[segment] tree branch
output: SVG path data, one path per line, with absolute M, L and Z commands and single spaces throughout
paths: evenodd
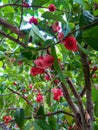
M 76 115 L 78 115 L 76 114 L 80 112 L 79 111 L 73 102 L 70 97 L 70 95 L 66 87 L 63 83 L 61 83 L 63 90 L 64 96 L 72 110 L 75 114 Z
M 93 130 L 93 128 L 92 123 L 94 118 L 93 117 L 93 108 L 92 95 L 91 81 L 90 77 L 91 79 L 89 64 L 88 63 L 88 59 L 87 55 L 83 54 L 85 53 L 80 52 L 81 60 L 83 68 L 84 77 L 86 90 L 86 100 L 87 98 L 86 104 L 86 108 L 89 114 L 91 119 L 90 122 L 90 126 L 89 130 Z
M 6 21 L 5 19 L 1 18 L 0 19 L 0 23 L 3 27 L 4 26 L 12 32 L 18 35 L 20 36 L 18 37 L 23 37 L 24 35 L 20 30 L 20 29 L 15 26 L 14 26 Z
M 0 30 L 0 34 L 5 37 L 15 42 L 20 45 L 24 48 L 28 48 L 27 47 L 24 43 L 19 40 L 14 38 L 15 37 L 10 36 L 4 32 Z
M 7 89 L 16 94 L 23 98 L 32 108 L 33 106 L 31 103 L 26 97 L 19 93 L 8 87 Z
M 62 113 L 72 117 L 74 118 L 76 117 L 72 114 L 68 112 L 62 111 L 64 110 L 61 110 L 51 113 L 43 115 L 35 115 L 34 118 L 43 118 L 48 116 L 48 117 L 53 115 L 60 114 Z
M 81 120 L 83 127 L 84 130 L 86 127 L 85 113 L 84 110 L 83 105 L 80 94 L 78 93 L 72 82 L 70 78 L 67 78 L 67 83 L 69 84 L 70 88 L 72 91 L 78 103 L 81 117 Z

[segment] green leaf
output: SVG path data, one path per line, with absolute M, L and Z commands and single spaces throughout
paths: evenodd
M 83 10 L 82 15 L 81 14 L 79 23 L 80 27 L 88 24 L 93 22 L 95 18 L 90 12 L 91 11 L 85 10 Z
M 34 129 L 35 130 L 44 130 L 35 122 L 33 123 Z
M 35 121 L 38 126 L 43 130 L 52 130 L 50 126 L 48 124 L 44 119 L 36 119 Z
M 44 20 L 40 22 L 39 23 L 37 26 L 39 29 L 51 36 L 54 36 L 54 32 L 51 30 L 49 26 L 45 20 Z
M 61 13 L 59 14 L 53 14 L 52 12 L 46 11 L 46 12 L 42 14 L 42 17 L 46 19 L 58 21 L 62 22 L 66 23 L 65 22 L 62 17 Z
M 52 130 L 56 130 L 56 118 L 55 120 L 54 116 L 50 116 L 52 117 L 48 117 L 48 121 L 50 126 L 51 126 Z
M 32 36 L 33 39 L 31 40 L 35 40 L 34 39 L 39 41 L 42 42 L 39 40 L 45 41 L 45 39 L 40 32 L 40 30 L 36 27 L 38 26 L 35 26 L 32 22 L 32 27 L 30 31 L 29 36 Z
M 25 112 L 23 108 L 18 108 L 16 111 L 14 116 L 15 120 L 16 123 L 21 130 L 22 130 L 22 129 L 24 126 L 25 114 Z
M 92 90 L 92 96 L 95 106 L 94 104 L 95 115 L 98 116 L 98 89 L 97 91 L 94 87 Z
M 45 107 L 41 106 L 40 107 L 38 110 L 37 115 L 44 115 L 45 113 L 44 112 L 44 108 Z
M 5 13 L 14 13 L 15 12 L 13 7 L 9 6 L 5 7 L 0 10 L 7 12 Z
M 4 101 L 3 96 L 0 95 L 0 109 L 2 109 L 4 104 Z
M 87 55 L 93 56 L 97 56 L 96 55 L 92 53 L 88 50 L 84 48 L 79 44 L 78 44 L 80 51 Z
M 96 26 L 88 30 L 83 32 L 83 36 L 82 36 L 84 41 L 94 49 L 98 51 L 98 26 Z
M 0 51 L 0 58 L 4 58 L 5 56 L 4 52 L 2 51 Z
M 53 63 L 55 71 L 59 74 L 59 77 L 61 81 L 65 84 L 66 84 L 65 78 L 62 72 L 62 70 L 61 70 L 59 65 L 57 56 L 55 47 L 54 44 L 51 48 L 52 56 L 53 56 L 55 60 L 54 61 L 54 65 Z
M 50 1 L 48 0 L 33 0 L 32 5 L 33 6 L 41 6 L 47 3 L 48 2 Z

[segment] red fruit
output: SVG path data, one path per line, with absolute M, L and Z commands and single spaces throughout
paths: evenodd
M 58 88 L 54 88 L 53 87 L 52 92 L 54 95 L 54 100 L 60 101 L 59 100 L 61 99 L 59 98 L 63 96 L 63 92 L 62 89 Z
M 15 85 L 16 87 L 17 83 L 16 81 L 12 83 L 14 84 L 12 85 Z
M 24 2 L 23 1 L 23 5 L 22 3 L 23 7 L 29 8 L 30 6 L 28 3 Z
M 3 116 L 4 123 L 7 124 L 12 120 L 12 117 L 10 116 Z
M 52 79 L 47 75 L 43 78 L 48 81 Z
M 54 12 L 56 10 L 56 6 L 54 4 L 50 4 L 48 7 L 48 9 L 50 12 Z
M 92 68 L 94 72 L 95 71 L 97 70 L 97 66 L 95 66 Z
M 38 24 L 38 20 L 34 17 L 31 17 L 29 20 L 30 25 L 31 24 L 34 23 L 36 26 Z
M 33 87 L 32 83 L 31 85 L 30 83 L 29 88 L 32 89 Z
M 23 89 L 22 92 L 26 93 L 28 91 L 25 89 Z
M 51 67 L 54 61 L 54 58 L 50 55 L 46 55 L 44 56 L 42 58 L 42 56 L 35 60 L 34 63 L 36 64 L 37 68 L 42 69 L 47 69 Z
M 94 73 L 93 78 L 97 78 L 97 75 L 95 74 Z
M 41 93 L 38 93 L 36 98 L 36 102 L 40 102 L 39 103 L 43 101 L 44 97 Z
M 63 43 L 66 48 L 67 49 L 71 51 L 78 51 L 78 47 L 76 39 L 72 36 L 70 36 L 66 37 L 63 41 Z
M 52 26 L 52 30 L 55 32 L 59 32 L 60 29 L 59 22 L 55 22 Z
M 62 33 L 61 31 L 58 35 L 58 40 L 61 41 L 64 37 L 63 31 Z
M 21 66 L 23 63 L 23 61 L 18 61 L 18 64 Z
M 44 73 L 44 69 L 36 68 L 37 67 L 32 67 L 30 71 L 30 74 L 33 76 L 35 76 L 39 74 L 43 74 Z

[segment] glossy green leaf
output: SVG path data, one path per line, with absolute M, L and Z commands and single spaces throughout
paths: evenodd
M 5 11 L 7 13 L 14 13 L 14 8 L 10 6 L 9 6 L 2 8 L 2 11 Z
M 83 40 L 94 49 L 98 51 L 98 26 L 96 26 L 88 30 L 83 32 Z
M 48 0 L 33 0 L 32 5 L 33 6 L 41 6 L 47 3 L 48 2 L 50 1 Z
M 82 15 L 80 17 L 79 25 L 82 26 L 86 25 L 95 21 L 93 20 L 95 19 L 93 15 L 92 15 L 90 11 L 86 10 L 83 10 Z
M 93 102 L 94 100 L 94 105 L 95 115 L 98 116 L 98 97 L 97 99 L 98 94 L 98 90 L 94 88 L 93 88 L 92 92 Z
M 51 48 L 52 53 L 52 57 L 53 56 L 55 60 L 54 61 L 54 65 L 53 63 L 55 71 L 59 74 L 59 77 L 61 81 L 65 84 L 66 84 L 65 78 L 61 70 L 59 65 L 57 56 L 55 46 L 53 44 Z
M 23 129 L 24 125 L 25 116 L 25 112 L 23 108 L 18 108 L 16 111 L 14 116 L 15 120 L 16 123 L 21 130 Z
M 37 119 L 35 120 L 37 125 L 43 130 L 52 130 L 50 126 L 48 124 L 44 119 Z
M 42 17 L 46 19 L 58 21 L 65 22 L 63 19 L 61 14 L 53 14 L 52 12 L 46 11 L 46 12 L 42 14 Z

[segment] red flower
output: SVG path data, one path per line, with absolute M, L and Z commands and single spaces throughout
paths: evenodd
M 23 63 L 23 61 L 18 61 L 18 64 L 21 66 Z
M 10 116 L 3 116 L 4 123 L 7 124 L 12 120 L 12 117 Z
M 46 69 L 51 67 L 54 61 L 54 58 L 50 55 L 46 55 L 44 58 L 45 67 Z
M 28 3 L 24 2 L 23 1 L 23 5 L 22 3 L 23 7 L 29 8 L 30 6 Z
M 54 32 L 58 32 L 60 29 L 59 22 L 55 22 L 52 26 L 52 29 Z
M 39 74 L 43 74 L 44 73 L 44 69 L 36 68 L 37 67 L 32 67 L 30 71 L 30 74 L 33 76 L 35 76 Z
M 56 10 L 56 6 L 54 4 L 50 4 L 48 7 L 48 10 L 52 12 L 54 12 Z
M 62 33 L 61 31 L 58 35 L 58 40 L 61 41 L 64 37 L 63 31 Z
M 55 100 L 59 101 L 60 99 L 61 96 L 62 98 L 63 94 L 63 93 L 61 89 L 59 88 L 54 88 L 53 87 L 52 92 L 54 95 L 54 100 Z
M 76 39 L 72 36 L 67 36 L 69 37 L 66 37 L 63 41 L 64 44 L 67 49 L 73 51 L 78 51 L 78 47 Z
M 52 79 L 47 75 L 43 77 L 45 78 L 44 79 L 48 81 Z
M 34 62 L 38 68 L 42 69 L 46 69 L 51 67 L 54 61 L 54 59 L 51 55 L 47 55 L 43 57 L 42 56 L 35 60 Z
M 39 103 L 43 101 L 44 97 L 41 93 L 38 93 L 36 98 L 36 102 L 40 102 Z
M 29 84 L 29 88 L 32 89 L 33 87 L 33 85 L 31 84 Z
M 32 23 L 34 23 L 36 26 L 38 24 L 38 20 L 34 17 L 31 17 L 29 20 L 30 25 Z

